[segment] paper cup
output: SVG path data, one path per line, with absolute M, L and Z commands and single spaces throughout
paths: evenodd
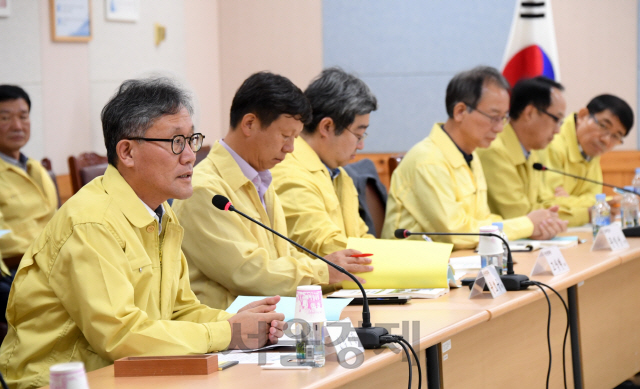
M 500 254 L 504 252 L 503 243 L 499 238 L 491 236 L 480 236 L 479 240 L 478 251 L 478 255 L 495 255 Z M 480 233 L 489 233 L 500 234 L 498 227 L 493 225 L 491 226 L 486 226 L 480 227 Z
M 57 364 L 50 367 L 50 389 L 89 389 L 85 370 L 83 362 L 72 362 L 68 363 Z
M 311 286 L 297 286 L 296 296 L 295 319 L 303 320 L 309 323 L 321 322 L 325 322 L 326 320 L 323 304 L 322 293 L 321 287 L 317 285 Z

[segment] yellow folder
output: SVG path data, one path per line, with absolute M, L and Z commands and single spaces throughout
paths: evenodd
M 396 240 L 349 238 L 347 248 L 359 250 L 364 253 L 372 253 L 371 259 L 374 271 L 356 274 L 367 281 L 363 286 L 367 289 L 418 288 L 448 288 L 447 278 L 448 262 L 453 248 L 453 244 L 410 240 Z M 357 285 L 351 281 L 345 281 L 342 287 L 346 289 L 358 289 Z

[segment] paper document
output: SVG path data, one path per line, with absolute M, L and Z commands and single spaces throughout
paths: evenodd
M 400 297 L 423 298 L 436 298 L 448 293 L 448 288 L 427 288 L 425 289 L 365 289 L 368 298 L 375 297 Z M 362 296 L 360 289 L 341 289 L 329 295 L 332 297 L 342 297 L 361 298 Z
M 557 236 L 550 240 L 530 240 L 522 239 L 514 241 L 515 244 L 519 244 L 530 245 L 540 247 L 549 247 L 554 246 L 562 248 L 572 247 L 578 244 L 579 238 L 578 236 Z
M 240 353 L 217 353 L 218 357 L 218 362 L 237 361 L 241 364 L 258 364 L 275 363 L 279 362 L 283 356 L 287 360 L 296 358 L 296 354 L 293 350 L 292 352 L 262 352 Z
M 447 277 L 448 263 L 453 245 L 446 243 L 438 243 L 414 240 L 398 240 L 349 238 L 347 248 L 374 254 L 371 257 L 374 270 L 370 272 L 356 274 L 366 280 L 365 288 L 376 289 L 410 288 L 414 289 L 429 288 L 446 288 L 448 284 Z M 345 281 L 342 286 L 346 289 L 356 289 L 357 285 L 351 281 Z
M 481 259 L 479 255 L 473 255 L 475 256 L 455 257 L 450 257 L 450 265 L 457 273 L 459 270 L 468 269 L 472 270 L 481 268 Z
M 342 311 L 352 300 L 333 300 L 323 299 L 325 314 L 327 321 L 336 321 L 340 320 L 340 316 Z M 296 299 L 295 297 L 281 297 L 281 298 L 276 307 L 276 312 L 285 314 L 285 322 L 294 319 Z M 238 296 L 234 302 L 225 311 L 232 313 L 236 313 L 243 307 L 252 302 L 266 298 L 263 296 Z

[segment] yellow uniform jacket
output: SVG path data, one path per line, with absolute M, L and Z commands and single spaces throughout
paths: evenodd
M 542 157 L 548 167 L 557 170 L 598 181 L 603 179 L 599 156 L 588 161 L 581 155 L 576 133 L 576 124 L 575 113 L 566 117 L 559 133 L 543 152 Z M 553 193 L 556 187 L 561 186 L 571 196 L 567 197 L 555 197 L 555 203 L 572 210 L 571 214 L 560 213 L 560 217 L 569 221 L 569 226 L 579 226 L 589 222 L 588 208 L 595 204 L 595 195 L 602 192 L 602 185 L 595 184 L 556 173 L 547 171 L 542 174 L 546 187 Z
M 12 232 L 0 237 L 0 251 L 3 257 L 7 258 L 24 254 L 29 246 L 39 235 L 56 210 L 58 203 L 56 190 L 55 186 L 44 167 L 36 160 L 29 158 L 27 162 L 27 171 L 15 166 L 0 159 L 0 230 L 8 229 Z
M 230 324 L 225 320 L 233 315 L 201 305 L 190 289 L 186 259 L 180 249 L 183 232 L 168 204 L 164 204 L 166 213 L 162 219 L 162 235 L 158 235 L 158 224 L 132 189 L 113 166 L 109 166 L 104 176 L 86 185 L 61 208 L 23 257 L 11 290 L 6 315 L 9 325 L 8 333 L 0 349 L 0 369 L 8 383 L 18 388 L 40 387 L 48 383 L 50 366 L 57 363 L 83 361 L 88 372 L 109 365 L 116 359 L 129 356 L 199 354 L 228 348 L 231 338 Z
M 382 238 L 392 238 L 396 229 L 401 228 L 416 232 L 457 232 L 461 233 L 478 232 L 480 226 L 489 225 L 493 222 L 503 220 L 500 216 L 491 213 L 487 203 L 487 187 L 482 166 L 475 151 L 470 169 L 453 141 L 443 130 L 440 123 L 436 123 L 428 137 L 410 149 L 392 175 L 384 225 L 382 234 Z M 504 220 L 504 232 L 513 240 L 530 236 L 533 231 L 533 224 L 527 216 Z M 454 243 L 454 249 L 474 248 L 478 242 L 478 237 L 470 236 L 433 236 L 434 240 Z
M 541 162 L 538 150 L 532 150 L 528 159 L 526 159 L 520 142 L 511 124 L 507 124 L 503 130 L 487 149 L 480 149 L 476 152 L 480 158 L 488 186 L 488 203 L 491 211 L 505 218 L 512 218 L 526 215 L 531 211 L 549 207 L 544 203 L 552 200 L 553 194 L 546 191 L 542 181 L 542 172 L 533 169 L 533 164 Z
M 303 138 L 299 137 L 295 141 L 294 152 L 288 155 L 283 162 L 271 169 L 276 192 L 283 206 L 290 238 L 307 248 L 324 256 L 339 250 L 347 249 L 347 237 L 366 238 L 375 238 L 369 234 L 367 226 L 359 215 L 358 193 L 352 180 L 344 169 L 340 167 L 340 174 L 332 180 L 326 167 L 315 152 Z
M 209 306 L 223 309 L 228 307 L 238 295 L 268 296 L 272 295 L 295 296 L 297 285 L 327 284 L 329 279 L 327 264 L 302 254 L 286 241 L 234 212 L 220 211 L 212 205 L 212 197 L 218 193 L 228 198 L 238 210 L 287 236 L 286 223 L 282 206 L 271 184 L 265 194 L 266 211 L 262 204 L 255 186 L 244 174 L 229 152 L 217 141 L 208 156 L 194 168 L 193 181 L 194 192 L 191 198 L 174 202 L 173 206 L 185 229 L 183 248 L 189 264 L 192 288 L 200 300 Z

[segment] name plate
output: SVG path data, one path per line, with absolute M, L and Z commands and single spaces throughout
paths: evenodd
M 601 250 L 605 250 L 609 249 L 613 251 L 625 249 L 629 248 L 629 244 L 620 226 L 616 224 L 611 225 L 600 228 L 592 246 L 591 251 Z
M 494 266 L 490 265 L 481 269 L 478 274 L 471 290 L 469 297 L 471 299 L 483 294 L 485 284 L 491 293 L 492 298 L 495 298 L 507 292 Z
M 530 277 L 534 275 L 544 273 L 550 271 L 555 276 L 569 272 L 570 269 L 559 248 L 554 246 L 552 247 L 545 248 L 541 250 L 532 270 L 530 274 Z

